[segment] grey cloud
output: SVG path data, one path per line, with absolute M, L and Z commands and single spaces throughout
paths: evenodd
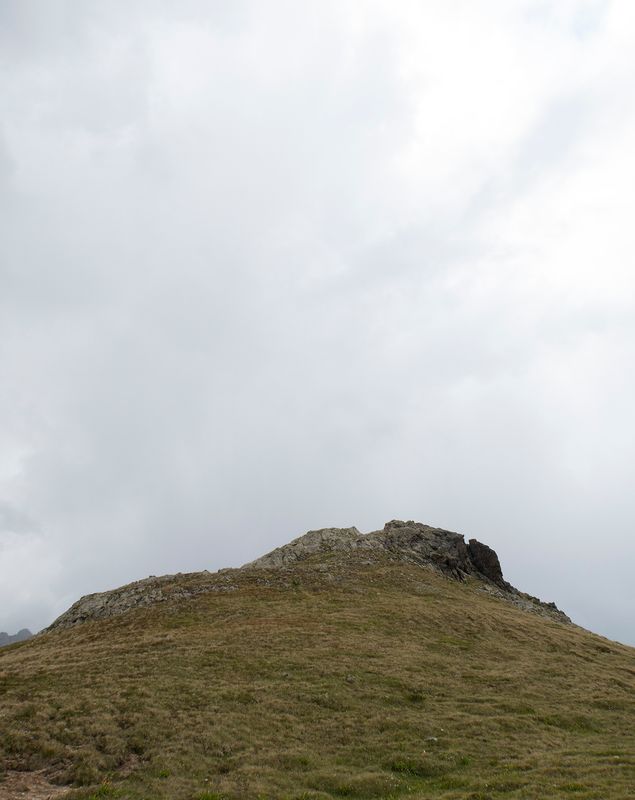
M 38 524 L 33 520 L 23 511 L 8 504 L 4 503 L 0 503 L 0 532 L 25 533 L 37 532 L 39 528 Z
M 0 460 L 0 493 L 15 520 L 37 519 L 38 534 L 3 542 L 0 575 L 37 565 L 23 597 L 10 587 L 0 598 L 0 628 L 41 627 L 79 595 L 151 574 L 240 564 L 312 527 L 353 524 L 368 531 L 395 517 L 412 518 L 473 534 L 496 547 L 513 583 L 558 602 L 577 620 L 623 640 L 629 639 L 627 557 L 616 565 L 608 554 L 633 552 L 627 528 L 634 515 L 627 478 L 634 443 L 625 435 L 633 382 L 619 377 L 629 349 L 620 350 L 614 369 L 594 358 L 594 347 L 611 349 L 616 335 L 633 345 L 632 329 L 611 321 L 615 299 L 564 305 L 522 247 L 503 243 L 490 225 L 493 216 L 505 233 L 515 228 L 509 207 L 532 199 L 545 179 L 581 168 L 562 161 L 581 119 L 593 118 L 596 94 L 583 96 L 581 118 L 546 94 L 528 123 L 511 137 L 495 170 L 484 165 L 466 132 L 461 152 L 437 153 L 449 176 L 458 157 L 475 172 L 468 183 L 443 188 L 450 200 L 436 203 L 433 170 L 409 161 L 418 144 L 421 107 L 430 127 L 441 125 L 446 108 L 428 106 L 428 77 L 416 85 L 403 61 L 407 37 L 385 8 L 354 22 L 353 7 L 326 4 L 309 12 L 274 2 L 265 15 L 257 4 L 136 3 L 5 4 L 4 60 L 11 64 L 1 109 L 7 168 L 1 218 L 0 364 L 8 392 L 0 396 L 1 437 L 13 455 Z M 476 21 L 498 25 L 499 6 L 494 2 Z M 537 165 L 536 181 L 524 183 L 522 169 L 529 159 Z M 580 577 L 593 572 L 597 583 L 591 593 L 583 589 Z M 605 556 L 591 556 L 597 537 L 606 542 Z M 599 104 L 606 108 L 609 89 L 598 88 Z

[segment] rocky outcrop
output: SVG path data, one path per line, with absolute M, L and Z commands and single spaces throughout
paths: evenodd
M 463 536 L 459 534 L 412 521 L 405 522 L 396 520 L 387 523 L 382 530 L 371 533 L 366 536 L 363 546 L 384 552 L 397 560 L 432 566 L 444 573 L 459 580 L 474 572 L 474 566 L 471 561 Z
M 87 595 L 82 597 L 52 623 L 45 631 L 71 627 L 80 623 L 119 616 L 134 609 L 147 607 L 168 601 L 187 600 L 200 594 L 217 591 L 230 591 L 237 588 L 232 584 L 229 575 L 224 575 L 220 573 L 201 573 L 170 575 L 158 577 L 152 576 L 109 591 Z
M 332 528 L 310 531 L 306 534 L 248 564 L 244 568 L 288 567 L 298 562 L 309 561 L 319 555 L 343 556 L 355 553 L 387 558 L 393 561 L 415 564 L 434 569 L 456 580 L 464 580 L 471 576 L 480 581 L 484 590 L 493 595 L 506 599 L 518 607 L 564 622 L 570 622 L 569 618 L 552 603 L 545 603 L 516 589 L 504 579 L 498 556 L 492 548 L 474 539 L 466 543 L 463 535 L 412 521 L 392 520 L 381 530 L 362 535 L 355 527 L 339 529 Z
M 0 647 L 10 644 L 23 641 L 30 639 L 34 635 L 27 629 L 22 629 L 12 636 L 5 632 L 0 632 Z
M 479 572 L 501 588 L 508 590 L 512 588 L 509 583 L 504 580 L 499 559 L 495 551 L 488 546 L 479 542 L 475 539 L 471 539 L 468 544 L 468 551 L 472 562 Z
M 349 528 L 328 528 L 310 531 L 303 535 L 259 558 L 245 565 L 245 567 L 278 567 L 292 564 L 318 554 L 328 552 L 349 552 L 357 547 L 362 535 L 354 526 Z
M 434 570 L 456 580 L 477 579 L 482 590 L 507 600 L 522 608 L 565 622 L 569 619 L 552 604 L 546 604 L 517 590 L 504 580 L 498 556 L 490 547 L 473 539 L 467 543 L 461 534 L 411 521 L 393 520 L 377 531 L 362 535 L 355 527 L 313 530 L 245 565 L 239 570 L 222 570 L 217 573 L 198 573 L 147 578 L 111 591 L 88 595 L 79 600 L 49 626 L 48 631 L 73 626 L 87 621 L 115 617 L 134 609 L 141 608 L 172 600 L 184 600 L 206 592 L 229 591 L 237 588 L 233 581 L 240 575 L 249 580 L 259 569 L 288 571 L 298 564 L 314 565 L 321 570 L 328 569 L 328 563 L 336 563 L 340 571 L 354 568 L 354 562 L 394 562 L 415 565 Z M 257 581 L 268 579 L 259 572 Z
M 461 580 L 468 575 L 479 575 L 500 585 L 505 584 L 497 557 L 493 550 L 473 540 L 467 546 L 463 535 L 412 521 L 393 520 L 385 524 L 384 529 L 363 535 L 354 527 L 340 529 L 330 528 L 312 531 L 244 566 L 247 567 L 272 567 L 287 566 L 325 553 L 343 554 L 359 551 L 386 556 L 393 560 L 435 567 L 439 571 Z
M 149 606 L 161 602 L 165 599 L 161 580 L 148 578 L 125 586 L 115 590 L 87 595 L 81 598 L 51 624 L 47 630 L 58 628 L 68 627 L 90 620 L 102 619 L 122 614 L 134 608 Z

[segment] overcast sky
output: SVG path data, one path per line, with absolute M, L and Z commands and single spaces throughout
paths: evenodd
M 40 629 L 80 596 L 153 574 L 237 566 L 312 528 L 355 525 L 366 533 L 396 517 L 461 531 L 496 548 L 510 582 L 562 607 L 578 624 L 635 645 L 633 571 L 635 560 L 635 4 L 630 0 L 431 0 L 183 1 L 0 0 L 0 630 Z

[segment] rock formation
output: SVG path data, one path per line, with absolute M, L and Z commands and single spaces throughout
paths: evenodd
M 336 558 L 355 553 L 407 563 L 433 569 L 457 580 L 466 580 L 469 576 L 481 582 L 484 591 L 504 599 L 523 609 L 551 617 L 562 622 L 570 622 L 569 618 L 552 603 L 545 603 L 534 597 L 519 591 L 505 581 L 497 554 L 492 548 L 472 538 L 467 545 L 463 535 L 412 521 L 393 520 L 385 524 L 383 529 L 363 535 L 354 527 L 340 529 L 330 528 L 312 531 L 244 566 L 243 568 L 273 568 L 288 567 L 297 562 L 308 561 L 318 555 L 332 554 Z
M 508 590 L 512 588 L 504 579 L 499 559 L 495 551 L 488 546 L 479 542 L 475 539 L 471 539 L 468 545 L 468 549 L 471 561 L 480 573 L 491 580 L 491 581 L 502 589 Z
M 22 629 L 13 635 L 9 635 L 8 633 L 4 632 L 0 632 L 0 646 L 4 646 L 10 644 L 27 640 L 31 638 L 33 634 L 27 629 Z
M 158 577 L 152 576 L 112 590 L 83 596 L 49 626 L 47 631 L 59 628 L 67 628 L 84 622 L 118 616 L 136 608 L 141 608 L 172 600 L 185 600 L 206 592 L 231 590 L 235 587 L 228 582 L 228 578 L 218 573 L 214 574 L 205 572 L 188 575 L 178 574 Z
M 85 596 L 58 618 L 47 630 L 70 627 L 86 621 L 118 616 L 130 610 L 172 600 L 183 600 L 206 592 L 229 591 L 237 587 L 231 582 L 238 576 L 265 570 L 288 571 L 300 566 L 310 569 L 314 563 L 322 569 L 328 564 L 336 564 L 340 570 L 354 569 L 354 561 L 363 563 L 374 562 L 402 563 L 434 570 L 454 580 L 476 579 L 482 590 L 508 601 L 521 608 L 564 622 L 571 621 L 551 603 L 547 604 L 517 590 L 504 580 L 498 556 L 490 547 L 472 538 L 466 545 L 464 537 L 457 533 L 411 521 L 392 520 L 383 529 L 362 535 L 356 527 L 313 530 L 236 570 L 222 570 L 217 573 L 199 573 L 148 578 L 111 591 Z
M 369 554 L 383 555 L 397 561 L 430 566 L 445 574 L 460 580 L 470 575 L 486 578 L 504 590 L 510 586 L 504 581 L 497 555 L 491 548 L 472 539 L 468 546 L 461 534 L 410 521 L 394 520 L 385 524 L 383 529 L 364 535 L 355 528 L 330 528 L 312 531 L 244 566 L 247 567 L 274 567 L 287 566 L 307 559 L 320 553 L 349 553 L 353 551 L 364 551 Z

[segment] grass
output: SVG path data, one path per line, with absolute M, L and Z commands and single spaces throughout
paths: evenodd
M 442 798 L 446 800 L 522 798 L 632 799 L 635 782 L 635 651 L 582 630 L 527 613 L 478 591 L 478 584 L 457 584 L 423 568 L 392 564 L 330 563 L 322 571 L 305 565 L 289 571 L 249 571 L 229 573 L 233 592 L 211 592 L 56 632 L 0 650 L 0 763 L 7 769 L 46 769 L 54 782 L 70 785 L 72 800 L 104 798 L 199 800 L 327 800 L 331 798 Z M 195 575 L 178 577 L 180 583 L 201 580 Z

